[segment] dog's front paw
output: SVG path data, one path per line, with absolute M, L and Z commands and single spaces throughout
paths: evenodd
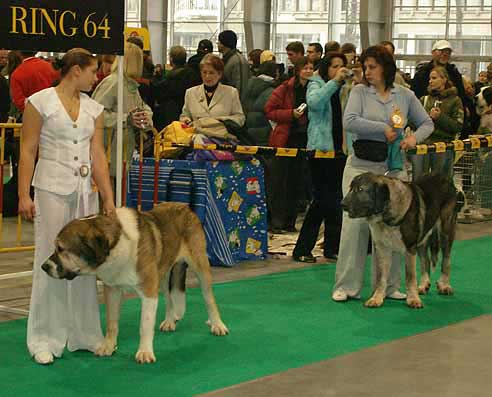
M 418 296 L 414 296 L 416 297 L 408 297 L 406 301 L 407 305 L 411 308 L 418 309 L 423 308 L 423 304 L 421 300 Z
M 435 284 L 437 285 L 438 293 L 441 295 L 453 295 L 454 293 L 454 291 L 452 287 L 447 283 L 444 283 L 439 281 Z
M 429 292 L 431 285 L 432 284 L 428 281 L 424 283 L 419 284 L 418 291 L 419 295 L 425 295 Z
M 156 358 L 153 351 L 143 351 L 140 350 L 136 353 L 135 358 L 136 362 L 140 364 L 151 363 L 152 363 L 156 362 Z
M 169 320 L 165 319 L 160 325 L 160 331 L 165 332 L 174 332 L 176 329 L 176 322 L 174 321 Z
M 115 341 L 111 340 L 105 339 L 103 343 L 97 348 L 94 354 L 97 356 L 111 356 L 116 350 L 116 345 Z
M 210 320 L 209 319 L 206 323 L 210 326 L 211 333 L 214 335 L 219 336 L 224 336 L 228 334 L 229 332 L 228 328 L 221 321 L 212 324 Z
M 380 307 L 383 305 L 384 301 L 384 299 L 380 297 L 376 296 L 374 296 L 365 302 L 364 306 L 370 308 L 375 308 Z

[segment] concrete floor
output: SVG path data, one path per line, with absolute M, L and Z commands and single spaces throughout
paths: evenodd
M 280 396 L 284 397 L 337 396 L 355 397 L 384 395 L 389 397 L 446 396 L 492 396 L 492 377 L 488 376 L 489 368 L 492 368 L 492 338 L 492 316 L 478 318 L 426 333 L 395 341 L 333 359 L 248 382 L 204 395 L 212 397 Z M 214 282 L 225 282 L 302 267 L 313 266 L 294 262 L 284 255 L 264 261 L 244 263 L 233 268 L 212 268 Z M 0 305 L 24 309 L 28 309 L 32 277 L 14 278 L 0 281 Z M 32 252 L 0 254 L 0 276 L 32 269 Z M 458 224 L 457 239 L 464 240 L 492 235 L 492 221 L 473 224 Z M 15 222 L 8 220 L 4 226 L 3 236 L 10 240 L 9 247 L 15 239 Z M 26 224 L 23 241 L 27 244 L 32 243 L 32 228 Z M 0 310 L 0 321 L 9 321 L 23 316 L 5 313 Z M 191 287 L 197 286 L 196 280 L 192 275 L 186 283 Z

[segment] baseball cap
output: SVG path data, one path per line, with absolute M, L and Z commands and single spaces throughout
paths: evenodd
M 453 49 L 449 41 L 445 40 L 440 40 L 435 42 L 432 48 L 432 51 L 437 50 L 449 49 L 452 51 Z

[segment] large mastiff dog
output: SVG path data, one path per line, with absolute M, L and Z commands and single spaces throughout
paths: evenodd
M 419 293 L 424 294 L 430 289 L 430 266 L 435 267 L 440 247 L 442 254 L 441 276 L 436 286 L 440 294 L 451 295 L 453 291 L 450 282 L 450 254 L 455 235 L 456 217 L 461 204 L 457 204 L 460 195 L 449 178 L 437 175 L 424 176 L 412 184 L 397 179 L 368 173 L 364 173 L 354 178 L 351 184 L 349 192 L 342 201 L 342 208 L 353 218 L 367 218 L 376 250 L 373 254 L 377 264 L 376 286 L 372 296 L 365 304 L 368 307 L 379 307 L 384 303 L 387 280 L 393 250 L 405 254 L 407 299 L 408 306 L 415 308 L 423 308 Z M 420 285 L 417 291 L 416 268 L 416 254 L 420 257 L 422 273 Z M 429 250 L 432 256 L 429 260 Z
M 117 208 L 115 217 L 111 217 L 99 215 L 75 220 L 66 225 L 59 233 L 55 243 L 55 252 L 42 266 L 43 270 L 55 278 L 70 280 L 78 276 L 87 275 L 95 275 L 106 284 L 106 313 L 107 330 L 103 345 L 96 351 L 96 355 L 109 356 L 114 352 L 117 344 L 119 314 L 123 290 L 134 290 L 142 300 L 140 328 L 140 344 L 135 357 L 138 363 L 148 363 L 156 361 L 153 350 L 153 341 L 159 290 L 163 290 L 166 300 L 166 312 L 165 319 L 160 325 L 160 331 L 174 331 L 178 320 L 183 317 L 185 310 L 185 282 L 187 265 L 195 272 L 200 282 L 209 317 L 208 323 L 214 335 L 225 335 L 229 332 L 220 317 L 212 290 L 210 268 L 206 250 L 206 240 L 200 221 L 186 204 L 174 203 L 161 203 L 146 213 L 126 208 Z

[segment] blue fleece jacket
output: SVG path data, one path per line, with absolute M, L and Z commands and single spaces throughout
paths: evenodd
M 319 76 L 315 75 L 309 80 L 306 97 L 308 108 L 308 117 L 309 121 L 308 128 L 308 136 L 307 149 L 311 150 L 334 151 L 332 124 L 332 116 L 331 97 L 338 92 L 340 85 L 337 81 L 333 80 L 326 82 Z

